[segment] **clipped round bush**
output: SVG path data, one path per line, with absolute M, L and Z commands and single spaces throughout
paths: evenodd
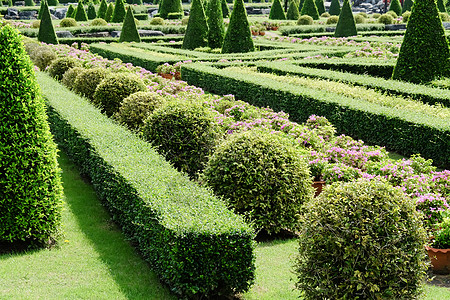
M 155 17 L 151 19 L 149 23 L 151 24 L 149 25 L 164 25 L 165 22 L 163 18 L 159 17 Z
M 424 248 L 427 239 L 419 214 L 416 210 L 415 203 L 399 189 L 393 187 L 384 180 L 360 179 L 356 181 L 345 183 L 340 182 L 327 186 L 322 193 L 304 206 L 299 241 L 299 254 L 296 267 L 296 272 L 298 277 L 297 288 L 304 292 L 303 299 L 418 299 L 426 274 L 428 257 Z
M 41 46 L 35 51 L 32 57 L 32 59 L 35 65 L 41 70 L 45 70 L 57 57 L 56 53 L 54 52 L 52 48 L 45 46 Z
M 97 67 L 98 68 L 86 69 L 78 75 L 74 84 L 74 91 L 80 95 L 92 100 L 94 99 L 94 95 L 97 87 L 103 79 L 107 77 L 110 72 L 105 68 Z
M 356 14 L 359 15 L 365 18 L 369 18 L 368 17 L 367 13 L 363 12 L 360 12 Z
M 310 201 L 313 195 L 312 180 L 308 166 L 293 142 L 280 135 L 257 129 L 231 135 L 224 142 L 217 146 L 215 151 L 210 158 L 203 174 L 203 179 L 214 191 L 218 195 L 223 196 L 237 213 L 245 215 L 254 224 L 257 229 L 264 229 L 270 234 L 279 232 L 283 230 L 296 231 L 299 225 L 299 212 L 303 203 Z
M 391 15 L 394 19 L 398 17 L 398 16 L 396 12 L 391 10 L 391 11 L 386 12 L 386 14 L 387 14 Z
M 90 24 L 92 26 L 106 26 L 107 24 L 107 23 L 104 19 L 100 18 L 96 18 L 92 20 Z
M 325 18 L 331 17 L 329 16 L 331 15 L 327 12 L 323 13 L 319 16 Z
M 40 20 L 35 20 L 31 23 L 31 27 L 34 28 L 39 28 L 40 26 Z
M 356 24 L 362 24 L 366 22 L 366 18 L 365 20 L 364 16 L 357 14 L 359 15 L 355 15 L 354 18 Z
M 409 11 L 407 11 L 403 13 L 402 16 L 402 21 L 403 23 L 407 23 L 408 22 L 411 15 L 411 12 Z
M 131 94 L 141 91 L 145 91 L 146 87 L 143 81 L 138 75 L 129 73 L 113 73 L 106 77 L 98 84 L 93 97 L 93 102 L 101 108 L 106 115 L 111 116 L 117 112 L 123 100 Z
M 393 24 L 394 19 L 392 15 L 385 13 L 387 14 L 383 14 L 377 19 L 378 21 L 378 23 L 387 24 Z
M 444 12 L 439 12 L 439 16 L 442 22 L 446 22 L 450 21 L 450 18 L 448 14 Z
M 186 26 L 188 24 L 189 18 L 190 17 L 183 17 L 181 21 L 181 25 L 182 25 Z
M 302 17 L 301 15 L 297 21 L 297 25 L 312 25 L 313 23 L 313 18 L 310 16 L 306 15 L 302 15 Z
M 138 92 L 133 94 L 132 94 L 123 100 L 118 112 L 116 115 L 116 119 L 121 123 L 132 129 L 138 129 L 143 126 L 144 122 L 147 118 L 155 109 L 160 107 L 164 103 L 166 102 L 165 98 L 159 94 L 155 92 Z
M 75 67 L 70 69 L 64 73 L 61 81 L 68 89 L 73 90 L 75 85 L 76 80 L 79 75 L 80 74 L 85 71 L 85 69 L 81 67 Z
M 76 67 L 81 67 L 82 65 L 80 61 L 72 57 L 61 57 L 63 58 L 58 58 L 54 60 L 53 60 L 48 69 L 50 76 L 58 80 L 61 80 L 64 73 L 71 68 Z
M 327 19 L 326 23 L 327 25 L 332 24 L 337 24 L 339 19 L 339 16 L 331 16 Z
M 372 18 L 377 19 L 382 15 L 379 13 L 373 13 L 372 16 Z
M 65 18 L 60 21 L 60 27 L 75 27 L 77 26 L 77 22 L 74 18 L 68 17 L 69 18 Z

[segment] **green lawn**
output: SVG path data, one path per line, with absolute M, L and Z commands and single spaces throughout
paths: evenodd
M 173 299 L 167 288 L 160 284 L 155 275 L 124 238 L 100 204 L 91 186 L 81 179 L 76 168 L 68 159 L 64 153 L 60 153 L 59 161 L 62 171 L 65 199 L 63 215 L 63 228 L 65 235 L 58 248 L 41 250 L 18 254 L 0 255 L 0 299 Z M 300 293 L 294 289 L 295 275 L 291 272 L 296 253 L 297 242 L 293 239 L 259 243 L 256 252 L 257 271 L 255 284 L 249 292 L 243 295 L 243 299 L 297 299 Z M 425 299 L 450 299 L 450 289 L 427 286 Z

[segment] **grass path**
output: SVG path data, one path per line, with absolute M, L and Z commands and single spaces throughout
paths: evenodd
M 109 216 L 99 202 L 91 186 L 80 178 L 77 168 L 70 162 L 64 153 L 60 153 L 59 162 L 63 171 L 62 175 L 65 197 L 63 216 L 63 228 L 65 235 L 58 248 L 41 250 L 17 254 L 0 255 L 0 299 L 162 299 L 166 300 L 175 299 L 166 287 L 160 284 L 158 280 L 147 264 L 142 260 L 111 221 Z M 255 284 L 251 290 L 243 295 L 243 299 L 275 299 L 298 299 L 299 292 L 294 289 L 295 275 L 291 272 L 296 253 L 297 242 L 293 240 L 277 240 L 269 242 L 259 243 L 256 252 L 257 257 L 256 262 L 257 271 Z M 450 289 L 427 286 L 425 300 L 450 299 Z

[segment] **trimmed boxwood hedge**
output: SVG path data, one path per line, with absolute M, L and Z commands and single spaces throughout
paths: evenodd
M 427 158 L 431 158 L 436 165 L 446 168 L 450 167 L 450 125 L 441 119 L 426 117 L 420 114 L 395 110 L 372 103 L 327 92 L 290 84 L 273 81 L 265 78 L 254 76 L 250 78 L 245 74 L 237 74 L 212 67 L 205 64 L 194 63 L 182 66 L 182 78 L 189 83 L 218 94 L 233 94 L 238 98 L 260 107 L 270 107 L 276 111 L 284 111 L 290 114 L 290 118 L 294 121 L 301 122 L 313 114 L 324 116 L 334 124 L 338 131 L 367 142 L 381 145 L 407 156 L 418 153 Z
M 38 81 L 49 106 L 49 119 L 52 131 L 61 148 L 80 166 L 82 173 L 90 178 L 96 191 L 126 235 L 135 243 L 145 259 L 149 262 L 161 281 L 168 284 L 173 292 L 182 297 L 212 297 L 218 294 L 229 294 L 248 290 L 254 279 L 255 268 L 254 261 L 254 231 L 240 217 L 229 210 L 223 201 L 215 197 L 212 192 L 199 186 L 177 171 L 148 144 L 126 129 L 108 118 L 84 99 L 72 93 L 43 73 L 37 73 Z

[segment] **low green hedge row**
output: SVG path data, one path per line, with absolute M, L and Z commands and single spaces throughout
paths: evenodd
M 336 26 L 324 25 L 302 25 L 296 26 L 283 26 L 279 28 L 280 33 L 285 36 L 291 36 L 292 34 L 313 33 L 327 32 L 327 27 L 328 29 L 332 35 Z M 385 31 L 385 24 L 356 24 L 357 32 L 364 31 Z
M 111 38 L 113 37 L 107 38 L 89 38 L 79 37 L 76 37 L 72 38 L 59 38 L 58 40 L 60 44 L 64 44 L 71 45 L 74 43 L 79 43 L 77 44 L 84 43 L 88 44 L 99 43 L 111 43 L 118 42 L 120 38 Z M 141 42 L 145 43 L 149 43 L 161 41 L 167 42 L 170 41 L 181 41 L 183 38 L 183 36 L 150 36 L 148 37 L 141 37 Z
M 182 66 L 182 78 L 190 84 L 198 86 L 213 93 L 222 94 L 233 94 L 238 98 L 260 107 L 270 107 L 276 111 L 284 111 L 288 113 L 293 121 L 302 122 L 313 114 L 324 116 L 337 127 L 338 132 L 344 133 L 367 142 L 386 146 L 387 148 L 408 156 L 415 153 L 419 153 L 425 157 L 433 159 L 436 165 L 446 168 L 450 167 L 450 125 L 441 119 L 427 117 L 421 114 L 396 110 L 353 98 L 344 97 L 333 93 L 304 87 L 283 82 L 278 82 L 255 76 L 246 76 L 246 74 L 235 74 L 204 64 L 189 64 Z
M 408 97 L 430 104 L 440 103 L 446 107 L 450 107 L 450 94 L 447 90 L 416 84 L 388 79 L 378 78 L 370 76 L 347 73 L 336 71 L 307 68 L 296 65 L 289 62 L 278 62 L 268 62 L 258 65 L 258 71 L 280 75 L 292 74 L 295 75 L 339 81 L 371 88 L 397 95 Z
M 167 283 L 173 292 L 182 297 L 192 298 L 247 291 L 254 279 L 254 230 L 238 216 L 229 210 L 221 199 L 215 197 L 212 192 L 199 186 L 177 171 L 147 143 L 109 119 L 85 99 L 72 93 L 44 73 L 38 73 L 37 77 L 43 94 L 49 105 L 49 120 L 53 134 L 58 143 L 81 168 L 82 173 L 90 178 L 96 191 L 126 235 L 136 244 L 139 250 L 163 282 Z

